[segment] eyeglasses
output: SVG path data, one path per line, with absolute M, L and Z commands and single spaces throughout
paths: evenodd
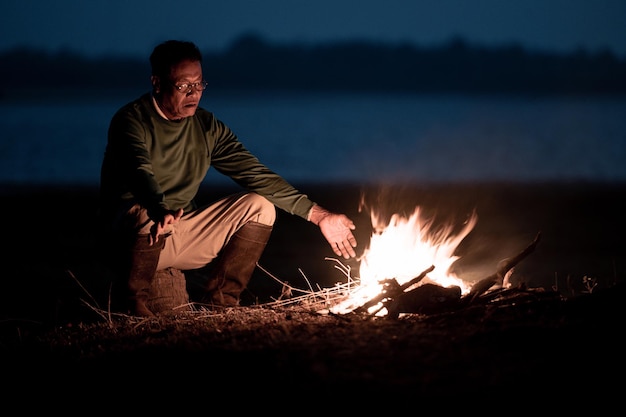
M 206 89 L 208 84 L 208 82 L 207 82 L 203 80 L 203 81 L 195 83 L 172 84 L 177 90 L 179 92 L 185 94 L 192 92 L 192 90 L 198 91 L 202 91 Z

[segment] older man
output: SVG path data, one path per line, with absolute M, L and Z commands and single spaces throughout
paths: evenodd
M 122 249 L 129 294 L 129 312 L 139 316 L 153 316 L 147 304 L 151 284 L 158 269 L 173 268 L 185 270 L 203 268 L 210 265 L 204 300 L 219 306 L 237 306 L 271 233 L 276 216 L 275 206 L 316 224 L 335 253 L 347 259 L 355 256 L 356 240 L 352 232 L 356 226 L 346 215 L 331 212 L 319 206 L 277 174 L 269 169 L 247 150 L 230 128 L 199 104 L 207 84 L 203 77 L 201 54 L 195 43 L 173 40 L 157 45 L 150 56 L 152 90 L 119 109 L 111 120 L 101 174 L 101 217 L 112 246 Z M 197 207 L 195 199 L 200 186 L 211 166 L 243 187 L 247 191 L 225 197 L 209 205 Z

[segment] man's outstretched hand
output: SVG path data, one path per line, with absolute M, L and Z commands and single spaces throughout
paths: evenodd
M 356 253 L 354 249 L 357 245 L 357 241 L 352 232 L 356 227 L 351 219 L 343 214 L 332 213 L 318 205 L 314 205 L 312 209 L 309 219 L 312 223 L 317 224 L 323 235 L 330 245 L 334 253 L 347 259 L 352 257 L 356 257 Z

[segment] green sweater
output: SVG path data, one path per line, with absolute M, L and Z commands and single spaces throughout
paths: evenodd
M 306 196 L 264 165 L 246 149 L 233 132 L 210 112 L 199 107 L 194 115 L 178 122 L 164 119 L 159 115 L 153 105 L 151 94 L 148 93 L 118 110 L 111 120 L 108 133 L 108 141 L 101 169 L 101 214 L 110 220 L 122 209 L 138 202 L 153 213 L 162 208 L 174 210 L 181 208 L 188 212 L 196 207 L 194 199 L 210 167 L 231 178 L 238 184 L 265 197 L 280 209 L 305 219 L 314 203 Z

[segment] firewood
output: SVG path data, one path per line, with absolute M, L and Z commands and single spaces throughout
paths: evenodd
M 373 307 L 387 299 L 392 299 L 403 293 L 405 290 L 418 283 L 430 272 L 434 270 L 434 265 L 432 265 L 422 272 L 416 277 L 405 283 L 406 284 L 399 285 L 395 279 L 396 278 L 386 280 L 384 288 L 378 295 L 364 303 L 362 306 L 356 308 L 354 311 L 358 313 L 367 312 L 372 307 Z
M 503 259 L 499 262 L 495 273 L 479 281 L 473 285 L 469 293 L 463 298 L 470 303 L 487 291 L 495 285 L 502 285 L 505 277 L 509 271 L 532 252 L 533 252 L 540 239 L 541 233 L 539 231 L 533 241 L 523 250 L 518 254 L 512 257 Z
M 511 269 L 532 252 L 533 252 L 540 239 L 541 233 L 539 232 L 531 243 L 517 255 L 501 260 L 497 265 L 496 272 L 473 285 L 469 293 L 462 297 L 455 299 L 454 294 L 446 297 L 445 303 L 435 304 L 434 310 L 441 310 L 462 307 L 472 303 L 491 288 L 496 285 L 502 285 L 506 276 L 510 273 Z M 380 293 L 352 311 L 359 313 L 368 312 L 369 309 L 380 304 L 379 308 L 376 311 L 368 313 L 374 315 L 384 308 L 386 308 L 390 311 L 392 316 L 397 316 L 399 312 L 404 312 L 408 308 L 406 304 L 412 302 L 406 297 L 402 303 L 401 298 L 406 295 L 405 291 L 421 281 L 425 276 L 435 268 L 433 265 L 411 280 L 404 284 L 400 285 L 395 278 L 387 279 L 383 281 L 383 288 Z M 419 309 L 420 305 L 415 305 L 408 309 Z M 418 293 L 416 296 L 423 295 Z
M 456 309 L 461 298 L 461 288 L 458 286 L 443 287 L 436 284 L 427 283 L 405 292 L 392 299 L 385 301 L 384 304 L 388 312 L 387 317 L 392 318 L 398 318 L 400 313 L 436 314 L 450 311 Z

